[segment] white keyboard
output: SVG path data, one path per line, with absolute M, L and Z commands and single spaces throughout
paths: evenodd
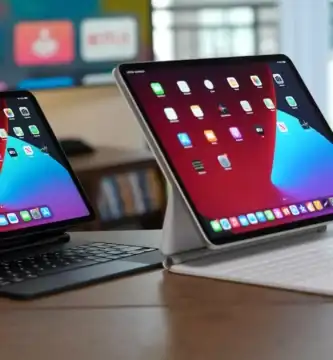
M 299 291 L 306 292 L 329 295 L 333 295 L 333 228 L 330 228 L 326 233 L 313 235 L 317 240 L 303 243 L 299 241 L 293 244 L 293 239 L 289 238 L 289 243 L 283 242 L 279 248 L 277 243 L 254 247 L 217 255 L 190 262 L 172 266 L 171 271 L 178 273 L 224 280 Z M 276 241 L 280 244 L 280 240 Z

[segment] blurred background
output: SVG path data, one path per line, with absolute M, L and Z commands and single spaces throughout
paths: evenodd
M 166 185 L 133 117 L 116 89 L 111 71 L 120 62 L 232 56 L 283 53 L 291 57 L 329 122 L 333 124 L 333 63 L 331 54 L 333 45 L 333 1 L 327 0 L 147 0 L 31 0 L 0 0 L 0 90 L 25 88 L 32 90 L 36 95 L 95 208 L 98 213 L 98 220 L 84 229 L 90 230 L 115 229 L 158 228 L 162 226 L 167 197 Z

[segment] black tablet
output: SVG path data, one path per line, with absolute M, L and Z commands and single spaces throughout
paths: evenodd
M 93 218 L 93 211 L 61 148 L 34 96 L 28 91 L 0 92 L 0 238 L 12 237 L 57 228 L 63 228 Z
M 136 113 L 148 141 L 169 174 L 169 179 L 174 179 L 205 239 L 211 244 L 219 245 L 327 222 L 333 219 L 333 138 L 331 130 L 290 59 L 283 55 L 126 64 L 118 68 L 116 76 L 122 90 Z

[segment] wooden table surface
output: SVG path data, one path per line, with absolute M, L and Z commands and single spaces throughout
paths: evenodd
M 103 359 L 118 360 L 255 360 L 328 360 L 333 358 L 333 302 L 331 298 L 320 297 L 211 280 L 176 275 L 160 270 L 108 282 L 30 302 L 0 300 L 0 358 L 6 360 L 16 359 L 33 360 L 99 360 Z M 159 246 L 161 231 L 77 233 L 72 235 L 73 242 L 105 241 Z

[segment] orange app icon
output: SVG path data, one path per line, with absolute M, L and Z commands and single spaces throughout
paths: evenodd
M 205 130 L 204 133 L 205 135 L 207 140 L 211 143 L 215 143 L 217 142 L 217 138 L 215 134 L 212 130 Z
M 314 205 L 317 210 L 322 210 L 323 208 L 322 203 L 318 200 L 317 200 L 313 202 Z
M 14 32 L 14 57 L 16 64 L 20 66 L 31 65 L 68 64 L 74 60 L 74 30 L 71 22 L 67 21 L 36 21 L 34 22 L 23 22 L 16 25 Z

